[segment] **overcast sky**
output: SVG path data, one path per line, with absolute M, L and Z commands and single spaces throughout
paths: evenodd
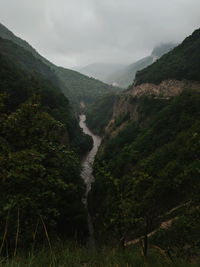
M 26 40 L 44 56 L 56 64 L 67 67 L 80 66 L 86 65 L 95 62 L 112 62 L 131 63 L 149 54 L 155 45 L 166 42 L 181 42 L 186 36 L 191 34 L 195 29 L 200 27 L 200 0 L 0 0 L 0 21 L 17 35 Z

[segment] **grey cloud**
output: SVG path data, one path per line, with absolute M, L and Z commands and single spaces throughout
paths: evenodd
M 199 0 L 115 0 L 11 0 L 1 0 L 0 7 L 1 22 L 21 37 L 28 41 L 41 53 L 49 59 L 59 65 L 70 67 L 74 65 L 85 65 L 94 62 L 118 62 L 129 63 L 149 54 L 156 44 L 166 42 L 179 42 L 182 40 L 200 25 L 200 15 L 199 17 L 200 4 Z

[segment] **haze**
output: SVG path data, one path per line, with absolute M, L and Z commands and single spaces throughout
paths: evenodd
M 20 37 L 26 40 L 44 56 L 56 64 L 71 68 L 75 66 L 83 66 L 94 62 L 117 63 L 122 63 L 126 64 L 131 63 L 149 54 L 156 45 L 167 42 L 181 42 L 185 37 L 193 32 L 200 24 L 200 15 L 199 17 L 200 4 L 200 0 L 102 0 L 1 0 L 0 5 L 0 17 L 2 23 Z

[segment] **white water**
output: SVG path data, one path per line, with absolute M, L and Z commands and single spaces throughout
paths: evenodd
M 80 120 L 79 124 L 82 129 L 84 133 L 92 137 L 93 141 L 93 146 L 92 148 L 83 159 L 82 162 L 82 167 L 81 176 L 84 181 L 86 185 L 86 189 L 85 196 L 83 200 L 83 202 L 88 210 L 88 206 L 87 199 L 88 194 L 91 189 L 91 185 L 94 180 L 93 171 L 93 165 L 96 154 L 101 143 L 101 138 L 98 136 L 93 134 L 89 129 L 86 124 L 86 116 L 83 114 L 80 115 Z M 95 245 L 94 231 L 91 217 L 88 211 L 88 227 L 89 231 L 88 245 L 92 247 L 96 246 Z

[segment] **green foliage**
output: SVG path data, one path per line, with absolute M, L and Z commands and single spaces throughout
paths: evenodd
M 90 103 L 94 103 L 99 97 L 104 96 L 104 95 L 109 93 L 113 93 L 120 90 L 119 88 L 113 87 L 106 84 L 93 78 L 90 78 L 84 75 L 72 70 L 66 69 L 65 69 L 61 67 L 55 69 L 55 71 L 57 75 L 62 82 L 62 84 L 66 86 L 66 88 L 62 86 L 62 90 L 66 96 L 68 96 L 72 103 L 78 106 L 80 101 L 83 101 L 88 104 Z
M 74 110 L 70 107 L 64 95 L 68 98 L 78 113 L 79 109 L 79 101 L 85 101 L 86 103 L 90 103 L 100 96 L 112 91 L 113 92 L 119 89 L 117 89 L 101 82 L 83 75 L 77 72 L 59 67 L 56 66 L 38 54 L 29 44 L 17 37 L 2 25 L 0 25 L 0 44 L 1 70 L 2 74 L 1 79 L 1 91 L 5 91 L 12 95 L 10 106 L 13 110 L 22 102 L 28 99 L 32 94 L 36 92 L 42 95 L 42 104 L 48 107 L 48 112 L 57 119 L 66 125 L 68 130 L 68 137 L 70 142 L 71 148 L 81 155 L 91 148 L 92 140 L 81 132 L 78 123 L 78 117 L 74 114 Z M 4 75 L 7 77 L 5 85 Z M 60 89 L 65 94 L 61 95 Z
M 54 70 L 49 66 L 43 63 L 42 60 L 34 56 L 33 56 L 31 52 L 12 42 L 8 40 L 0 38 L 0 47 L 1 55 L 5 57 L 8 61 L 13 62 L 17 65 L 17 67 L 29 73 L 36 74 L 43 77 L 45 79 L 50 81 L 53 85 L 58 87 L 59 83 L 58 79 L 55 74 Z
M 128 113 L 120 115 L 115 121 L 114 126 L 116 128 L 117 128 L 125 122 L 130 119 L 130 114 Z
M 198 199 L 194 200 L 196 201 L 188 202 L 186 207 L 184 211 L 181 215 L 174 220 L 171 227 L 166 229 L 160 229 L 157 234 L 153 236 L 151 242 L 162 248 L 168 248 L 169 252 L 170 252 L 171 256 L 177 255 L 180 257 L 189 259 L 194 258 L 198 258 L 199 251 L 200 245 L 199 234 L 200 228 L 199 224 L 200 216 L 200 203 Z M 198 196 L 199 198 L 199 193 Z
M 100 98 L 92 104 L 87 106 L 85 112 L 87 120 L 87 124 L 92 131 L 96 134 L 101 135 L 103 134 L 106 126 L 110 120 L 112 116 L 114 103 L 116 96 L 115 94 L 109 94 L 102 97 Z
M 9 40 L 21 47 L 22 47 L 33 54 L 35 57 L 39 58 L 43 61 L 47 63 L 48 63 L 48 61 L 41 57 L 34 48 L 30 45 L 24 40 L 20 38 L 15 36 L 11 31 L 2 24 L 0 22 L 0 36 L 1 38 Z
M 125 238 L 136 238 L 152 231 L 159 226 L 161 216 L 171 209 L 179 205 L 188 201 L 195 201 L 196 197 L 200 189 L 199 172 L 200 168 L 200 164 L 199 160 L 200 156 L 200 125 L 199 121 L 200 115 L 200 94 L 197 92 L 185 91 L 181 95 L 169 100 L 161 100 L 150 97 L 140 98 L 135 100 L 134 105 L 137 105 L 137 109 L 139 118 L 137 122 L 130 122 L 116 137 L 104 140 L 103 147 L 98 155 L 95 164 L 95 180 L 90 197 L 90 209 L 95 219 L 95 225 L 97 232 L 101 233 L 100 240 L 106 238 L 108 231 L 112 231 L 115 238 L 119 240 Z M 198 228 L 197 219 L 194 223 L 194 229 Z M 173 239 L 173 233 L 168 239 Z M 183 246 L 187 245 L 187 238 Z M 171 246 L 175 246 L 172 241 Z
M 56 234 L 71 236 L 77 231 L 80 233 L 86 231 L 86 218 L 84 208 L 81 200 L 85 190 L 82 179 L 80 177 L 80 164 L 74 152 L 70 150 L 65 146 L 60 143 L 66 130 L 63 124 L 57 121 L 47 113 L 43 111 L 37 100 L 35 98 L 18 107 L 16 111 L 8 114 L 1 114 L 0 135 L 1 142 L 0 163 L 1 172 L 0 179 L 0 191 L 1 196 L 0 205 L 0 214 L 1 218 L 0 231 L 1 245 L 10 252 L 16 245 L 16 232 L 19 236 L 19 240 L 17 240 L 17 246 L 22 247 L 29 246 L 36 242 L 44 241 L 45 237 L 44 225 L 48 231 L 49 235 Z
M 200 29 L 198 29 L 190 36 L 185 39 L 182 44 L 181 44 L 167 54 L 166 54 L 153 64 L 150 66 L 138 72 L 135 79 L 136 85 L 144 83 L 151 83 L 158 84 L 162 81 L 168 79 L 173 79 L 180 80 L 184 79 L 191 80 L 200 81 Z
M 63 140 L 64 142 L 69 144 L 80 156 L 91 147 L 91 139 L 82 133 L 79 127 L 77 118 L 75 117 L 74 113 L 69 104 L 68 100 L 60 90 L 54 85 L 56 82 L 55 75 L 50 68 L 34 57 L 33 57 L 31 53 L 27 51 L 7 40 L 0 39 L 1 52 L 0 55 L 0 92 L 8 94 L 10 96 L 7 101 L 6 106 L 8 112 L 13 111 L 22 103 L 32 96 L 34 94 L 40 95 L 41 99 L 41 103 L 45 110 L 56 119 L 65 124 L 67 131 Z M 54 79 L 54 83 L 50 82 Z
M 19 254 L 13 259 L 5 259 L 1 258 L 1 267 L 27 267 L 25 266 L 33 267 L 37 266 L 38 267 L 49 266 L 56 267 L 60 266 L 67 267 L 77 267 L 81 266 L 92 267 L 111 267 L 115 266 L 124 267 L 124 266 L 131 267 L 175 267 L 195 267 L 199 266 L 198 262 L 197 260 L 192 263 L 189 261 L 185 261 L 180 258 L 174 258 L 173 261 L 166 255 L 155 249 L 151 249 L 149 255 L 148 259 L 146 259 L 142 256 L 139 248 L 134 249 L 132 248 L 123 250 L 115 246 L 103 247 L 96 250 L 91 251 L 91 250 L 73 243 L 62 244 L 60 243 L 58 244 L 54 244 L 52 250 L 44 248 L 39 251 L 30 253 L 28 255 L 24 254 Z
M 1 193 L 0 208 L 1 219 L 0 228 L 1 251 L 10 253 L 18 247 L 24 248 L 44 242 L 48 232 L 49 236 L 57 235 L 69 237 L 76 236 L 76 238 L 83 237 L 87 234 L 87 221 L 86 212 L 82 202 L 85 189 L 84 183 L 80 177 L 80 162 L 74 151 L 80 154 L 86 151 L 90 146 L 88 138 L 82 135 L 68 101 L 58 87 L 57 89 L 49 77 L 53 78 L 51 70 L 27 51 L 9 41 L 0 39 L 1 50 L 0 55 L 0 107 L 1 111 L 0 120 L 0 189 Z

